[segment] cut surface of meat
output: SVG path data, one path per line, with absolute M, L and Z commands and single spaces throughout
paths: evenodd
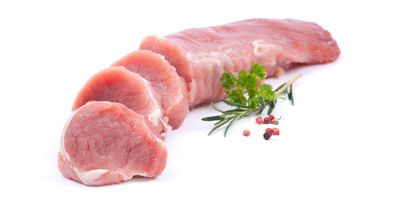
M 295 64 L 310 64 L 331 62 L 338 58 L 340 51 L 335 40 L 331 37 L 330 33 L 315 23 L 289 19 L 278 20 L 270 19 L 250 19 L 219 26 L 189 29 L 163 37 L 149 36 L 141 42 L 140 49 L 147 49 L 162 54 L 186 81 L 188 85 L 189 106 L 193 107 L 221 99 L 224 94 L 222 86 L 219 79 L 223 72 L 228 71 L 236 72 L 242 70 L 248 71 L 254 62 L 268 67 L 268 76 L 278 76 Z
M 105 101 L 118 102 L 123 104 L 132 110 L 146 117 L 150 121 L 161 131 L 168 131 L 172 128 L 167 124 L 167 120 L 163 115 L 163 111 L 160 102 L 160 97 L 153 89 L 149 82 L 138 74 L 130 71 L 122 67 L 111 67 L 113 68 L 108 68 L 99 72 L 90 78 L 78 94 L 72 109 L 74 110 L 78 108 L 90 101 Z
M 104 185 L 117 183 L 129 180 L 134 176 L 156 177 L 161 174 L 166 165 L 167 153 L 164 143 L 156 135 L 158 131 L 147 119 L 119 103 L 102 101 L 94 101 L 86 104 L 74 111 L 65 126 L 61 141 L 61 147 L 58 160 L 59 169 L 64 176 L 87 185 Z
M 168 117 L 168 123 L 174 129 L 178 128 L 183 122 L 189 111 L 186 82 L 178 75 L 174 67 L 169 64 L 162 55 L 146 50 L 138 50 L 127 55 L 112 64 L 112 66 L 122 66 L 133 72 L 137 73 L 150 82 L 153 88 L 160 97 L 162 106 L 164 111 L 164 116 Z

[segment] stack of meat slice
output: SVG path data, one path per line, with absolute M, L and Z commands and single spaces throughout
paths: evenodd
M 135 176 L 155 177 L 161 174 L 166 165 L 167 151 L 161 139 L 163 135 L 173 129 L 177 129 L 183 122 L 190 108 L 220 100 L 224 95 L 219 79 L 222 74 L 227 71 L 235 72 L 249 69 L 254 62 L 267 66 L 269 75 L 278 76 L 294 65 L 332 62 L 338 58 L 340 51 L 336 42 L 327 31 L 314 23 L 295 20 L 250 19 L 225 25 L 185 30 L 165 37 L 149 36 L 143 40 L 138 51 L 133 52 L 118 60 L 110 67 L 99 72 L 89 79 L 79 93 L 73 106 L 74 111 L 64 129 L 59 156 L 59 168 L 64 176 L 87 185 L 104 185 L 126 181 Z

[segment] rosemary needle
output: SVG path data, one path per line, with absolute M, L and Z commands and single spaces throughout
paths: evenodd
M 301 77 L 301 75 L 296 76 L 281 85 L 274 90 L 270 84 L 262 83 L 266 77 L 265 71 L 266 72 L 267 68 L 258 64 L 254 64 L 249 72 L 241 71 L 236 74 L 229 72 L 224 73 L 221 77 L 221 82 L 228 97 L 221 101 L 230 106 L 234 107 L 233 109 L 223 110 L 216 106 L 215 104 L 211 103 L 212 108 L 221 114 L 202 118 L 203 121 L 215 121 L 214 126 L 207 135 L 213 134 L 217 130 L 225 125 L 224 136 L 225 138 L 231 126 L 238 120 L 256 114 L 260 114 L 266 108 L 268 108 L 268 114 L 272 113 L 276 106 L 277 100 L 279 98 L 286 99 L 282 96 L 286 94 L 289 100 L 294 106 L 293 91 L 293 83 Z

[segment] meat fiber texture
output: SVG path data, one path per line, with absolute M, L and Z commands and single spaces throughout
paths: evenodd
M 83 87 L 78 94 L 74 104 L 73 109 L 76 109 L 90 101 L 108 101 L 121 103 L 138 113 L 143 115 L 157 127 L 160 133 L 162 130 L 166 131 L 171 130 L 163 114 L 163 110 L 160 103 L 160 96 L 154 90 L 149 81 L 138 74 L 130 71 L 122 67 L 114 67 L 112 68 L 108 68 L 99 72 L 90 78 Z
M 166 164 L 167 152 L 164 143 L 156 136 L 158 131 L 151 122 L 141 115 L 136 113 L 120 103 L 101 101 L 96 101 L 88 103 L 74 111 L 66 125 L 62 137 L 58 163 L 60 171 L 66 177 L 85 184 L 94 186 L 118 183 L 128 180 L 137 175 L 149 177 L 156 177 L 162 172 Z
M 114 63 L 113 66 L 123 66 L 133 72 L 137 73 L 150 82 L 154 90 L 162 98 L 160 98 L 164 116 L 168 119 L 168 124 L 174 129 L 178 128 L 183 122 L 189 111 L 186 82 L 178 75 L 174 67 L 170 65 L 168 61 L 162 55 L 145 50 L 138 50 L 127 55 Z
M 142 41 L 140 48 L 149 50 L 162 54 L 175 67 L 177 71 L 186 81 L 188 85 L 189 104 L 191 108 L 219 100 L 224 96 L 223 88 L 219 80 L 223 72 L 232 71 L 249 70 L 253 63 L 258 63 L 268 67 L 268 75 L 278 76 L 295 64 L 310 64 L 330 62 L 338 58 L 340 51 L 335 40 L 331 37 L 330 33 L 315 23 L 289 19 L 280 20 L 268 19 L 251 19 L 218 26 L 189 29 L 163 37 L 149 36 Z
M 149 177 L 155 177 L 161 174 L 166 164 L 167 152 L 161 138 L 162 133 L 179 127 L 191 108 L 221 99 L 225 95 L 219 79 L 223 72 L 236 72 L 242 70 L 248 71 L 254 62 L 267 66 L 269 76 L 278 76 L 293 65 L 331 62 L 337 59 L 340 53 L 337 43 L 328 32 L 315 23 L 293 20 L 251 19 L 218 26 L 185 30 L 165 37 L 149 36 L 142 41 L 139 51 L 132 52 L 114 63 L 111 67 L 99 72 L 89 79 L 79 93 L 73 107 L 74 111 L 64 129 L 58 163 L 61 173 L 66 177 L 88 185 L 106 185 L 126 181 L 137 175 Z

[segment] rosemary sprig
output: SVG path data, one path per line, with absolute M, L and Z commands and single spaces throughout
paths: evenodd
M 276 106 L 278 98 L 284 98 L 285 94 L 294 106 L 293 89 L 293 83 L 301 77 L 301 75 L 297 75 L 274 90 L 272 90 L 272 86 L 264 83 L 266 67 L 258 64 L 254 64 L 249 73 L 241 71 L 236 75 L 230 72 L 224 73 L 221 78 L 221 80 L 224 90 L 228 97 L 222 100 L 224 103 L 233 107 L 234 109 L 224 110 L 211 103 L 213 109 L 221 113 L 220 115 L 210 116 L 201 119 L 204 121 L 215 121 L 214 126 L 207 135 L 213 134 L 217 130 L 225 125 L 227 125 L 224 131 L 224 137 L 227 135 L 228 131 L 234 122 L 246 117 L 256 114 L 261 114 L 265 108 L 268 108 L 268 114 L 272 113 Z

